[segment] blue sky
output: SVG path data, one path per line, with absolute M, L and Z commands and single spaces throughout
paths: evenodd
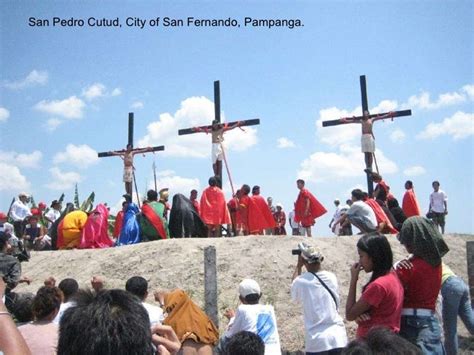
M 262 125 L 226 133 L 227 155 L 234 184 L 261 185 L 262 196 L 272 196 L 288 212 L 298 194 L 295 181 L 299 176 L 307 179 L 307 186 L 330 212 L 316 223 L 313 234 L 329 235 L 328 224 L 334 209 L 333 198 L 347 199 L 353 187 L 365 187 L 363 155 L 359 146 L 360 128 L 357 124 L 322 129 L 320 121 L 360 113 L 359 75 L 367 75 L 369 107 L 372 113 L 411 108 L 414 115 L 375 124 L 376 155 L 381 173 L 400 202 L 406 179 L 412 179 L 423 211 L 427 211 L 432 180 L 439 180 L 448 197 L 447 232 L 473 233 L 473 138 L 474 128 L 473 27 L 473 5 L 471 1 L 280 1 L 276 2 L 234 1 L 159 1 L 51 2 L 1 1 L 0 11 L 0 210 L 6 211 L 12 198 L 21 191 L 32 193 L 37 201 L 49 202 L 64 192 L 67 200 L 72 200 L 76 181 L 82 200 L 93 190 L 96 194 L 96 202 L 106 202 L 113 207 L 119 206 L 123 189 L 121 160 L 116 158 L 97 159 L 96 152 L 125 148 L 128 112 L 135 113 L 135 146 L 166 145 L 166 152 L 135 157 L 136 176 L 140 194 L 153 185 L 152 164 L 156 161 L 159 186 L 187 194 L 191 188 L 204 189 L 211 174 L 210 137 L 204 134 L 182 137 L 177 135 L 177 129 L 210 123 L 213 116 L 213 80 L 221 81 L 221 108 L 226 121 L 260 117 Z M 241 28 L 213 27 L 151 27 L 148 20 L 165 17 L 185 19 L 189 16 L 208 19 L 235 19 L 241 23 Z M 244 17 L 259 19 L 300 19 L 305 27 L 244 27 Z M 86 21 L 91 17 L 121 20 L 122 28 L 90 27 Z M 52 26 L 52 17 L 83 19 L 87 23 L 82 27 Z M 126 17 L 137 17 L 148 21 L 143 29 L 125 26 Z M 30 17 L 50 20 L 50 26 L 28 26 Z M 230 199 L 230 187 L 227 177 L 224 187 Z

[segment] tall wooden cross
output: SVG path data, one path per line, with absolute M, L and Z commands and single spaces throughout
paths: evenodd
M 253 119 L 229 122 L 230 123 L 221 123 L 220 94 L 220 85 L 219 81 L 214 81 L 214 99 L 215 117 L 211 125 L 181 129 L 178 132 L 179 135 L 193 134 L 202 132 L 207 133 L 211 133 L 213 146 L 213 171 L 215 176 L 219 177 L 219 184 L 222 188 L 222 158 L 224 154 L 222 144 L 224 132 L 238 127 L 256 125 L 260 124 L 260 119 Z
M 411 116 L 411 110 L 405 110 L 381 113 L 379 114 L 368 114 L 368 106 L 367 93 L 366 78 L 364 74 L 360 78 L 361 97 L 362 105 L 362 116 L 349 117 L 326 121 L 322 122 L 323 127 L 333 126 L 337 125 L 353 123 L 360 123 L 364 124 L 363 120 L 367 121 L 368 118 L 371 126 L 372 121 L 383 119 L 392 119 L 396 117 L 405 116 Z M 366 163 L 367 180 L 368 192 L 369 196 L 373 196 L 373 185 L 372 176 L 370 172 L 372 171 L 372 159 L 369 164 Z
M 98 158 L 114 156 L 119 156 L 123 159 L 124 163 L 124 171 L 123 180 L 125 184 L 125 190 L 127 195 L 133 196 L 132 182 L 134 181 L 134 175 L 133 158 L 135 154 L 145 153 L 159 151 L 163 151 L 165 146 L 159 146 L 143 148 L 139 148 L 133 149 L 133 140 L 134 118 L 134 114 L 129 112 L 128 127 L 128 143 L 126 149 L 98 153 Z M 135 188 L 137 189 L 136 184 L 135 180 Z

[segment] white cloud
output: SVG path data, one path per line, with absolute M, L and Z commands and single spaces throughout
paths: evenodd
M 14 191 L 27 190 L 30 188 L 30 184 L 27 180 L 25 176 L 23 176 L 20 170 L 17 166 L 4 162 L 0 161 L 0 171 L 2 171 L 2 174 L 0 174 L 0 191 L 10 191 L 8 192 Z
M 99 159 L 96 151 L 87 145 L 78 145 L 68 144 L 65 152 L 60 152 L 55 155 L 53 160 L 54 164 L 67 163 L 84 168 L 94 164 L 98 163 Z
M 110 96 L 117 96 L 121 95 L 122 92 L 120 88 L 116 88 L 109 92 L 104 84 L 100 83 L 95 83 L 87 87 L 82 90 L 82 96 L 83 96 L 89 101 L 91 101 L 98 98 Z
M 391 132 L 390 136 L 390 140 L 395 143 L 403 142 L 406 137 L 406 134 L 403 132 L 404 131 L 398 128 Z
M 277 139 L 277 147 L 280 148 L 294 148 L 295 146 L 294 142 L 285 137 L 281 137 Z
M 45 125 L 46 129 L 47 130 L 51 132 L 55 131 L 64 121 L 61 120 L 56 118 L 52 118 L 48 119 Z
M 56 190 L 64 190 L 72 188 L 77 183 L 83 181 L 79 173 L 73 172 L 67 172 L 61 171 L 58 167 L 54 167 L 49 170 L 52 177 L 52 181 L 46 185 L 49 189 Z
M 30 168 L 35 168 L 39 167 L 39 164 L 42 158 L 42 153 L 37 150 L 29 154 L 23 153 L 17 153 L 13 151 L 8 152 L 0 151 L 0 161 L 5 163 L 10 164 L 21 167 Z
M 136 109 L 142 109 L 144 106 L 143 102 L 139 101 L 136 101 L 131 104 L 131 108 Z
M 405 169 L 403 172 L 404 175 L 411 177 L 423 175 L 426 173 L 426 169 L 421 166 L 413 166 Z
M 6 122 L 10 115 L 10 111 L 3 107 L 0 107 L 0 122 Z
M 446 118 L 440 123 L 433 123 L 428 124 L 422 132 L 417 135 L 417 138 L 422 139 L 433 139 L 438 137 L 442 135 L 450 135 L 454 140 L 458 140 L 466 138 L 474 134 L 474 114 L 457 111 L 453 116 Z
M 351 111 L 336 108 L 335 106 L 330 108 L 322 109 L 319 113 L 319 117 L 316 122 L 316 127 L 317 141 L 333 146 L 337 146 L 355 141 L 361 134 L 361 129 L 359 124 L 346 124 L 326 127 L 322 127 L 322 121 L 335 120 L 344 117 L 349 117 L 361 115 L 361 107 L 358 107 Z
M 180 193 L 188 197 L 191 190 L 194 189 L 200 190 L 200 184 L 199 179 L 195 178 L 188 178 L 179 176 L 172 170 L 166 170 L 158 173 L 157 182 L 157 186 L 158 190 L 165 188 L 169 188 L 170 202 L 173 195 L 177 193 Z M 151 181 L 148 185 L 148 189 L 154 189 L 154 181 Z
M 75 119 L 82 118 L 83 114 L 83 110 L 86 104 L 80 99 L 75 96 L 72 96 L 68 98 L 63 100 L 53 100 L 49 101 L 47 100 L 43 100 L 36 104 L 34 108 L 42 112 L 59 116 L 70 119 Z
M 410 96 L 407 103 L 402 106 L 413 108 L 426 109 L 437 109 L 448 106 L 452 106 L 458 104 L 474 99 L 474 85 L 469 84 L 464 86 L 458 91 L 445 93 L 439 95 L 437 99 L 433 101 L 431 99 L 431 94 L 425 91 L 424 91 L 417 95 Z
M 397 110 L 398 106 L 398 102 L 394 100 L 382 100 L 379 104 L 370 110 L 371 115 L 372 114 L 376 114 L 385 112 L 389 112 Z
M 214 117 L 214 103 L 205 97 L 190 97 L 181 102 L 181 106 L 173 115 L 169 113 L 163 113 L 159 115 L 159 119 L 149 124 L 147 128 L 147 134 L 138 142 L 138 146 L 143 147 L 158 145 L 165 145 L 165 151 L 162 153 L 168 156 L 205 158 L 210 155 L 211 147 L 211 134 L 201 133 L 176 137 L 177 133 L 179 129 L 199 126 L 209 125 L 212 121 Z M 257 143 L 257 129 L 250 127 L 243 127 L 244 133 L 241 129 L 237 128 L 225 133 L 225 146 L 227 150 L 242 151 L 247 149 Z
M 340 146 L 338 153 L 316 152 L 311 155 L 301 163 L 298 173 L 298 177 L 312 182 L 333 181 L 351 177 L 357 177 L 366 175 L 363 170 L 365 166 L 363 153 L 361 153 L 360 148 L 354 145 L 344 144 Z M 377 150 L 376 153 L 379 170 L 386 174 L 392 174 L 397 172 L 398 168 L 396 164 L 384 156 L 383 151 Z
M 23 79 L 11 82 L 8 81 L 4 83 L 4 86 L 9 89 L 16 90 L 32 87 L 38 85 L 45 85 L 48 80 L 48 73 L 45 71 L 34 70 L 29 73 L 27 77 Z

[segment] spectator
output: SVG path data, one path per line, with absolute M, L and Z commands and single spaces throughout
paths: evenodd
M 305 329 L 305 348 L 306 354 L 339 354 L 347 343 L 347 336 L 344 324 L 342 318 L 338 312 L 340 302 L 338 290 L 337 278 L 333 273 L 322 270 L 321 265 L 324 259 L 323 255 L 315 248 L 301 242 L 298 249 L 299 253 L 298 260 L 295 271 L 293 275 L 293 281 L 291 289 L 291 299 L 303 304 L 303 313 Z M 307 272 L 302 274 L 302 267 L 306 268 Z
M 17 327 L 24 338 L 33 355 L 34 354 L 53 354 L 56 350 L 58 339 L 58 326 L 53 321 L 59 311 L 62 298 L 62 294 L 59 288 L 42 286 L 38 291 L 33 300 L 32 309 L 34 318 L 33 322 Z
M 53 322 L 59 324 L 62 317 L 65 311 L 71 307 L 75 307 L 76 303 L 73 299 L 79 290 L 79 286 L 76 280 L 71 278 L 66 278 L 59 283 L 58 288 L 62 291 L 63 295 L 63 302 L 61 303 L 59 311 Z
M 336 209 L 332 218 L 329 224 L 329 227 L 332 231 L 332 223 L 340 219 L 341 213 L 340 200 L 336 198 L 334 201 L 334 206 L 335 204 Z M 334 227 L 333 233 L 337 236 L 339 235 L 340 231 L 340 224 L 335 224 L 335 229 Z
M 30 209 L 27 207 L 28 195 L 23 192 L 18 195 L 18 200 L 15 201 L 11 207 L 9 214 L 10 218 L 13 220 L 14 232 L 17 237 L 22 237 L 24 232 L 25 224 L 25 218 L 31 215 Z
M 280 341 L 273 306 L 269 305 L 260 305 L 259 302 L 261 295 L 260 287 L 256 281 L 251 279 L 244 279 L 239 285 L 239 298 L 242 304 L 238 307 L 236 312 L 230 309 L 226 311 L 225 316 L 230 319 L 227 329 L 224 334 L 223 341 L 223 348 L 226 349 L 226 344 L 233 335 L 243 331 L 249 331 L 254 333 L 261 338 L 265 345 L 265 354 L 270 355 L 274 355 L 281 354 Z
M 128 279 L 126 283 L 125 290 L 138 297 L 142 303 L 148 314 L 150 321 L 150 325 L 153 326 L 157 324 L 162 324 L 164 318 L 163 315 L 163 311 L 161 308 L 145 302 L 148 295 L 148 284 L 147 280 L 139 276 L 135 276 Z
M 274 234 L 277 235 L 286 235 L 286 231 L 285 227 L 286 221 L 286 217 L 285 213 L 282 208 L 283 208 L 281 203 L 277 203 L 276 206 L 276 212 L 273 213 L 273 216 L 276 223 L 276 226 L 274 230 Z
M 247 331 L 242 331 L 233 335 L 228 341 L 226 348 L 224 352 L 225 355 L 265 355 L 265 345 L 261 338 L 253 332 Z
M 366 204 L 363 200 L 365 194 L 359 189 L 354 189 L 351 193 L 352 204 L 348 211 L 344 214 L 336 221 L 334 223 L 333 228 L 333 232 L 335 229 L 334 225 L 343 224 L 347 220 L 353 225 L 358 228 L 361 232 L 366 233 L 374 232 L 377 228 L 377 220 L 374 212 L 371 207 Z
M 439 189 L 440 185 L 439 181 L 433 181 L 432 186 L 434 191 L 431 193 L 430 198 L 429 210 L 428 214 L 435 224 L 441 228 L 441 233 L 444 234 L 445 228 L 445 217 L 448 213 L 447 206 L 447 202 L 448 198 L 446 194 L 443 190 Z

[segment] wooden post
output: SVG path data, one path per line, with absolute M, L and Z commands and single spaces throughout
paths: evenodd
M 474 241 L 466 241 L 467 265 L 468 279 L 469 285 L 471 302 L 471 306 L 474 306 Z
M 214 323 L 217 328 L 219 327 L 218 317 L 217 294 L 217 278 L 216 255 L 216 251 L 215 246 L 209 246 L 204 249 L 204 274 L 205 280 L 204 280 L 205 311 L 206 313 Z

